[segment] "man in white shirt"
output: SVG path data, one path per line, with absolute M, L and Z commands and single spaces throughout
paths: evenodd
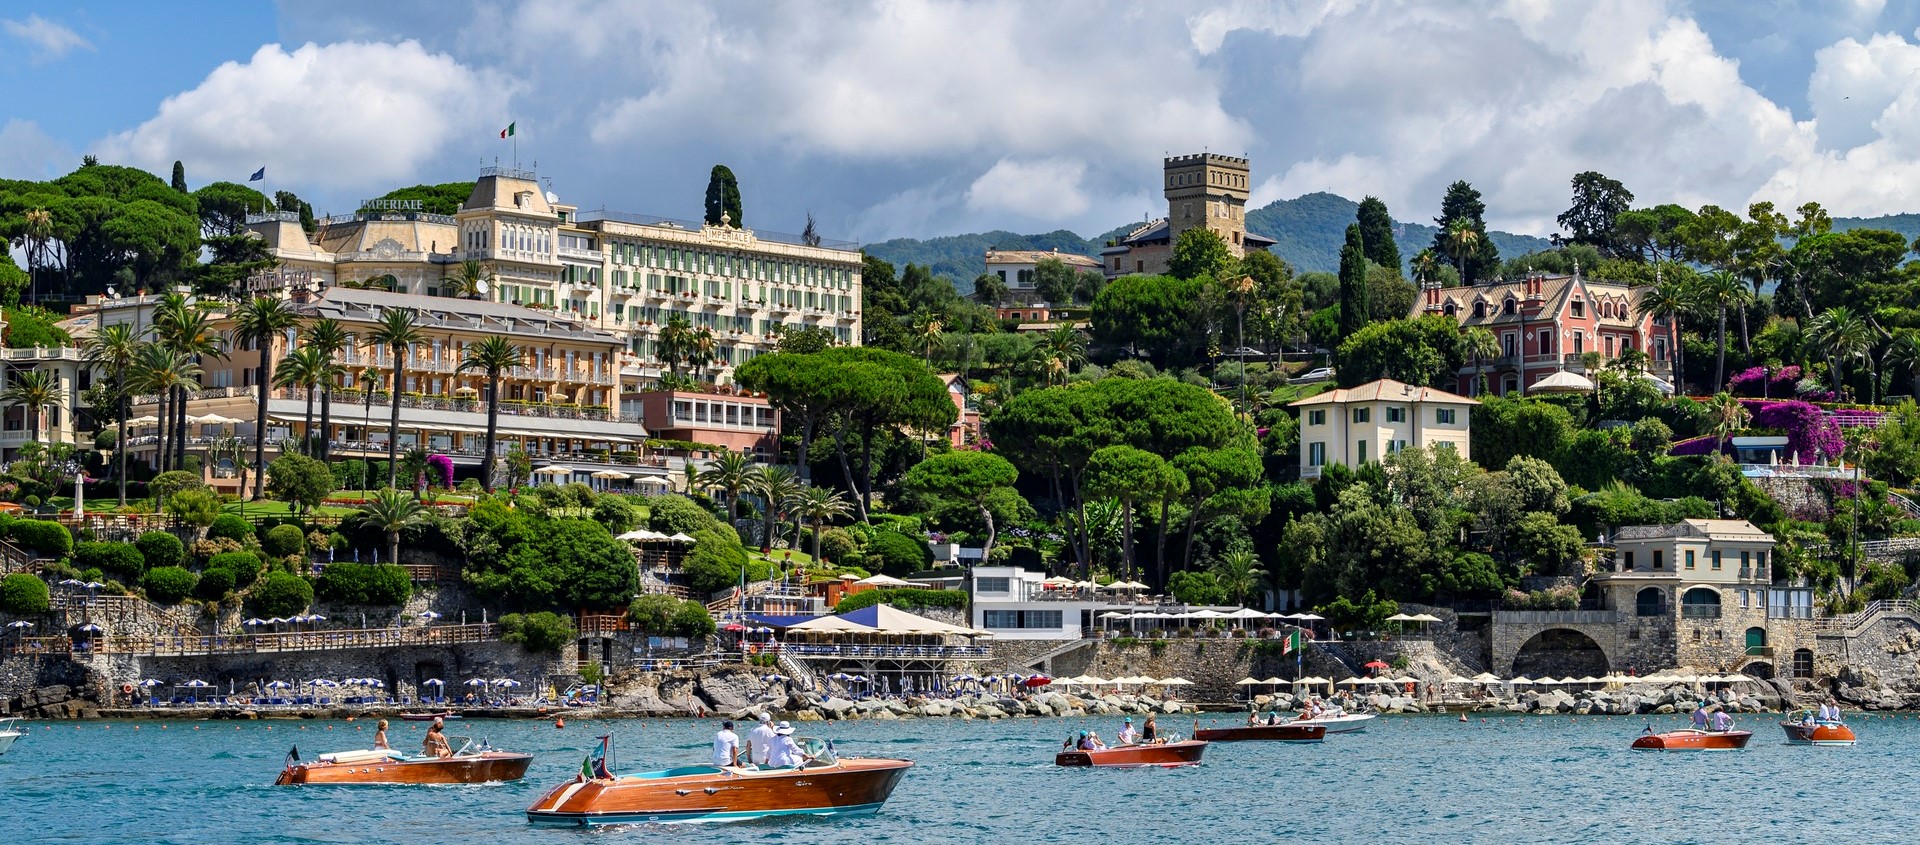
M 804 758 L 792 737 L 795 729 L 787 722 L 782 720 L 774 730 L 775 735 L 769 752 L 768 763 L 771 768 L 787 768 L 797 766 L 804 762 Z
M 763 766 L 769 765 L 769 756 L 776 736 L 774 726 L 769 715 L 763 712 L 759 717 L 759 724 L 750 731 L 748 738 L 748 751 L 751 762 Z
M 1129 745 L 1134 744 L 1137 740 L 1137 735 L 1130 718 L 1127 718 L 1117 736 L 1117 742 L 1122 745 Z
M 1836 722 L 1842 721 L 1841 709 L 1838 705 L 1836 700 L 1830 698 L 1820 709 L 1819 719 Z
M 713 765 L 727 767 L 736 765 L 738 761 L 739 740 L 733 729 L 733 721 L 723 721 L 721 730 L 716 733 L 713 742 Z

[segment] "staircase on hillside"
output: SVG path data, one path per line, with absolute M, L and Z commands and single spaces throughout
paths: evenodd
M 777 663 L 783 673 L 789 677 L 797 687 L 810 690 L 817 690 L 822 688 L 812 669 L 803 662 L 784 652 L 780 652 L 777 656 Z
M 1098 639 L 1082 639 L 1070 642 L 1033 657 L 1009 661 L 1009 665 L 1017 669 L 1035 669 L 1052 673 L 1051 664 L 1057 659 L 1080 650 L 1097 647 Z

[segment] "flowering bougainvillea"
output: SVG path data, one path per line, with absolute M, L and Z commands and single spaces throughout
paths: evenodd
M 1749 401 L 1743 403 L 1752 415 L 1751 423 L 1754 427 L 1779 430 L 1788 438 L 1787 452 L 1802 465 L 1837 457 L 1845 446 L 1839 426 L 1821 409 L 1807 402 L 1795 400 L 1775 401 L 1769 400 Z
M 453 476 L 454 472 L 453 463 L 449 456 L 436 454 L 428 457 L 428 468 L 427 475 L 429 483 L 450 490 L 453 486 Z
M 1741 397 L 1792 397 L 1797 391 L 1799 382 L 1803 377 L 1803 369 L 1795 364 L 1781 368 L 1776 368 L 1770 373 L 1766 367 L 1753 367 L 1735 374 L 1728 382 L 1729 392 Z

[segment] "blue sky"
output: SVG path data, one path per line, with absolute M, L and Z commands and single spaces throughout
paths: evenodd
M 1483 191 L 1496 226 L 1548 234 L 1575 172 L 1594 168 L 1624 181 L 1642 202 L 1823 204 L 1840 215 L 1917 211 L 1905 188 L 1920 181 L 1920 3 L 1882 0 L 1617 0 L 1462 3 L 1420 0 L 1215 0 L 1192 3 L 849 2 L 490 0 L 469 4 L 342 0 L 324 3 L 8 3 L 0 8 L 0 84 L 8 93 L 0 124 L 0 177 L 41 179 L 70 169 L 83 152 L 161 172 L 181 158 L 194 186 L 268 167 L 270 187 L 294 189 L 324 211 L 342 211 L 395 185 L 463 179 L 512 150 L 496 133 L 517 121 L 520 153 L 568 203 L 694 217 L 709 167 L 723 161 L 740 174 L 750 226 L 794 232 L 812 212 L 828 234 L 868 241 L 989 229 L 1102 231 L 1164 208 L 1156 189 L 1160 155 L 1205 149 L 1252 155 L 1258 202 L 1319 190 L 1383 197 L 1401 219 L 1431 218 L 1446 183 L 1467 178 Z

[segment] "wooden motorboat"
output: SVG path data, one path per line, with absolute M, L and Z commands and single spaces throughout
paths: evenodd
M 398 718 L 404 721 L 429 722 L 439 719 L 444 720 L 460 719 L 461 715 L 450 711 L 445 711 L 434 713 L 401 713 Z
M 1151 767 L 1171 768 L 1199 765 L 1208 743 L 1204 741 L 1189 740 L 1169 743 L 1124 745 L 1104 749 L 1088 750 L 1063 750 L 1056 755 L 1055 765 L 1067 767 L 1097 767 L 1128 768 Z
M 475 784 L 520 780 L 525 774 L 533 757 L 529 754 L 505 752 L 487 748 L 473 749 L 470 742 L 461 751 L 445 758 L 408 756 L 391 750 L 364 750 L 323 754 L 310 762 L 299 761 L 297 747 L 289 756 L 286 764 L 275 785 L 348 785 Z
M 1321 742 L 1329 731 L 1328 727 L 1322 724 L 1304 723 L 1298 720 L 1276 724 L 1268 724 L 1219 728 L 1196 728 L 1193 734 L 1194 740 L 1225 742 L 1250 741 L 1272 741 L 1296 743 Z
M 600 757 L 589 757 L 576 778 L 553 788 L 527 808 L 528 821 L 536 824 L 575 826 L 627 823 L 693 823 L 738 821 L 774 816 L 833 816 L 877 813 L 913 762 L 899 759 L 838 757 L 826 741 L 796 738 L 807 762 L 792 768 L 693 766 L 615 776 Z M 602 754 L 610 749 L 610 742 L 603 737 Z
M 1789 720 L 1780 723 L 1786 734 L 1788 743 L 1796 745 L 1835 746 L 1854 746 L 1858 740 L 1849 726 L 1842 722 L 1834 720 L 1809 720 L 1793 721 Z
M 1631 747 L 1635 750 L 1686 751 L 1721 750 L 1742 750 L 1752 738 L 1751 732 L 1738 730 L 1719 732 L 1688 728 L 1660 733 L 1648 733 L 1636 738 Z

